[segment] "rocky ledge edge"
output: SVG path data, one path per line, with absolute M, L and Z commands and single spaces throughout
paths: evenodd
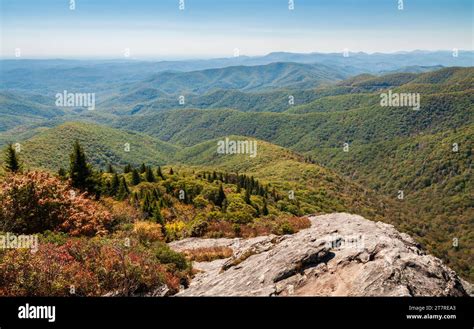
M 190 238 L 170 243 L 170 247 L 177 251 L 182 251 L 195 249 L 227 247 L 232 249 L 233 253 L 232 257 L 206 262 L 194 262 L 193 267 L 199 271 L 192 280 L 189 287 L 179 292 L 176 296 L 468 296 L 472 294 L 472 287 L 439 259 L 424 252 L 417 243 L 407 234 L 398 232 L 392 225 L 368 220 L 360 216 L 344 213 L 334 213 L 325 215 L 309 216 L 312 226 L 292 235 L 277 236 L 273 235 L 244 239 L 212 239 Z

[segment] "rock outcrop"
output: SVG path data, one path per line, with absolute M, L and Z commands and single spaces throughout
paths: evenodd
M 194 263 L 194 267 L 199 270 L 188 288 L 179 292 L 177 296 L 279 296 L 298 295 L 317 296 L 464 296 L 468 295 L 456 273 L 445 265 L 438 258 L 425 254 L 411 237 L 398 231 L 391 225 L 380 222 L 372 222 L 360 216 L 342 213 L 309 217 L 313 226 L 293 235 L 277 236 L 265 236 L 248 239 L 207 239 L 191 238 L 171 243 L 172 248 L 180 251 L 199 248 L 216 247 L 230 247 L 234 252 L 232 257 L 208 262 Z

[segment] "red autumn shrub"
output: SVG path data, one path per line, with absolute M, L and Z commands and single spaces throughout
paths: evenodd
M 69 239 L 65 244 L 59 245 L 48 243 L 40 244 L 38 250 L 34 253 L 24 249 L 8 249 L 0 252 L 0 296 L 71 296 L 72 294 L 80 296 L 99 296 L 107 294 L 118 296 L 147 295 L 166 285 L 171 292 L 176 292 L 182 279 L 186 280 L 188 272 L 173 270 L 170 266 L 161 263 L 152 250 L 145 248 L 137 243 L 133 243 L 128 247 L 118 240 L 90 239 Z
M 0 185 L 0 230 L 26 234 L 38 233 L 47 230 L 68 232 L 72 236 L 83 235 L 94 236 L 92 235 L 105 233 L 107 225 L 111 220 L 111 214 L 97 203 L 87 198 L 84 194 L 80 194 L 75 190 L 71 189 L 68 184 L 44 172 L 31 171 L 24 174 L 9 175 Z
M 95 275 L 85 268 L 69 254 L 66 246 L 57 246 L 49 243 L 40 245 L 37 252 L 33 254 L 30 250 L 22 249 L 12 249 L 4 251 L 0 256 L 0 295 L 5 296 L 65 296 L 70 295 L 71 287 L 74 287 L 75 294 L 82 295 L 95 295 L 99 286 L 98 279 Z

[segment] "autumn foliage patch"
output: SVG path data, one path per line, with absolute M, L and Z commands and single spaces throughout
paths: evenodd
M 47 230 L 67 232 L 70 236 L 77 236 L 81 235 L 92 236 L 106 233 L 106 228 L 112 218 L 109 212 L 99 204 L 87 198 L 85 194 L 73 189 L 66 183 L 47 173 L 32 171 L 25 174 L 10 174 L 0 185 L 0 230 L 25 234 L 39 233 Z
M 175 265 L 162 263 L 152 248 L 146 248 L 138 243 L 133 243 L 128 247 L 118 240 L 107 240 L 96 238 L 89 239 L 83 238 L 77 239 L 71 238 L 61 245 L 50 243 L 41 243 L 37 252 L 21 249 L 4 250 L 0 252 L 0 296 L 93 296 L 109 294 L 115 296 L 130 296 L 151 295 L 157 290 L 165 286 L 170 293 L 177 292 L 180 284 L 186 283 L 187 267 L 177 271 Z M 160 253 L 166 247 L 160 245 Z

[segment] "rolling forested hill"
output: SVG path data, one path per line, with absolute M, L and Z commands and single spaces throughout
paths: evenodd
M 36 135 L 21 143 L 21 153 L 26 165 L 31 168 L 41 168 L 56 171 L 60 168 L 67 168 L 69 164 L 69 155 L 71 151 L 71 146 L 76 139 L 85 146 L 85 150 L 89 156 L 89 161 L 95 166 L 103 168 L 108 164 L 123 165 L 130 163 L 137 165 L 144 162 L 153 165 L 162 165 L 168 163 L 177 149 L 175 146 L 143 134 L 132 132 L 126 132 L 108 127 L 85 123 L 69 122 L 53 128 L 45 129 Z

